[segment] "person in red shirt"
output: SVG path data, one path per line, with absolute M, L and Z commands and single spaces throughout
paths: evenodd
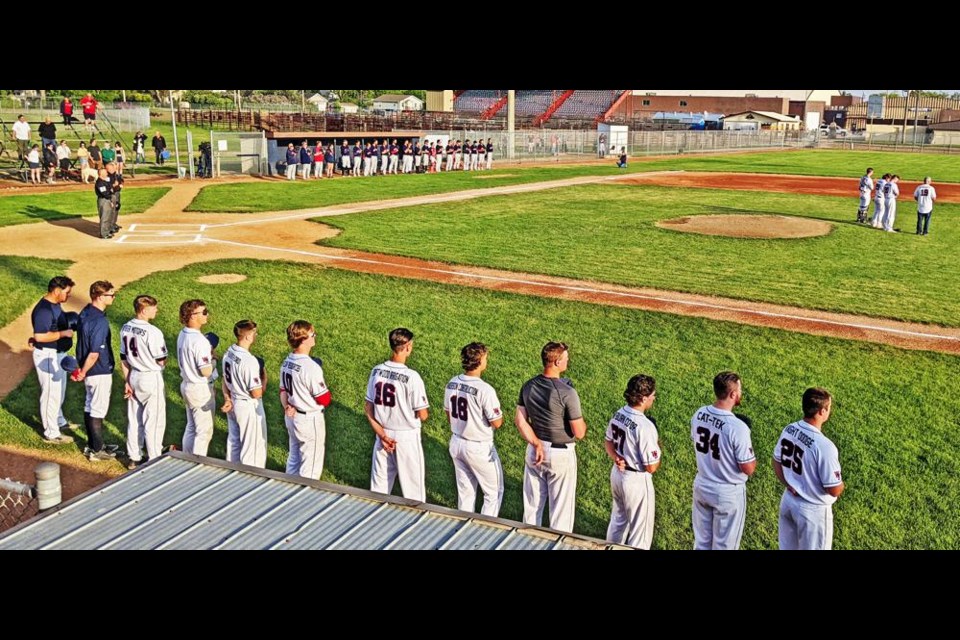
M 68 126 L 72 124 L 73 104 L 69 97 L 65 96 L 61 102 L 60 107 L 60 112 L 63 118 L 63 124 Z
M 98 104 L 97 100 L 88 92 L 80 102 L 83 113 L 85 130 L 90 130 L 95 123 Z

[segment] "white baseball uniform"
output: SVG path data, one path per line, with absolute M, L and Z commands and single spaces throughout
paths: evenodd
M 252 396 L 250 392 L 262 387 L 259 362 L 249 351 L 233 343 L 224 355 L 222 363 L 223 375 L 227 389 L 231 395 L 233 407 L 227 414 L 228 422 L 227 461 L 264 468 L 266 463 L 267 433 L 267 424 L 261 400 Z
M 290 353 L 282 364 L 280 371 L 280 388 L 286 392 L 288 397 L 287 403 L 295 408 L 297 413 L 293 418 L 285 415 L 285 423 L 289 437 L 289 452 L 286 468 L 286 473 L 319 480 L 322 473 L 325 453 L 325 408 L 319 401 L 329 393 L 321 366 L 308 355 Z
M 217 378 L 215 361 L 209 341 L 199 330 L 184 327 L 178 336 L 177 345 L 177 356 L 182 380 L 180 388 L 186 411 L 186 424 L 182 441 L 182 451 L 206 457 L 214 428 L 215 395 L 213 383 Z M 204 377 L 200 372 L 200 368 L 214 367 L 210 377 Z
M 707 405 L 697 410 L 691 419 L 691 437 L 694 443 L 698 470 L 694 483 L 692 517 L 696 549 L 739 550 L 743 530 L 746 510 L 746 482 L 748 477 L 739 466 L 755 460 L 749 427 L 731 412 Z
M 647 550 L 651 547 L 654 527 L 655 497 L 652 475 L 646 471 L 646 466 L 660 462 L 661 454 L 656 427 L 642 412 L 625 405 L 614 414 L 607 426 L 605 439 L 612 443 L 617 454 L 625 460 L 626 468 L 622 472 L 614 463 L 610 475 L 612 498 L 611 517 L 607 532 L 607 539 L 621 544 L 625 544 Z
M 884 195 L 885 214 L 883 220 L 883 228 L 887 231 L 892 231 L 896 215 L 896 199 L 899 194 L 899 188 L 896 182 L 890 181 L 885 184 L 883 189 Z
M 164 338 L 160 329 L 146 321 L 133 318 L 121 328 L 120 356 L 130 370 L 128 382 L 133 391 L 133 396 L 127 399 L 128 422 L 127 433 L 127 455 L 131 461 L 141 461 L 141 447 L 145 446 L 148 460 L 161 456 L 166 422 L 165 399 L 163 375 L 163 367 L 158 361 L 165 360 L 168 356 Z
M 935 188 L 931 184 L 921 183 L 915 190 L 914 197 L 917 202 L 918 210 L 917 234 L 927 235 L 929 228 L 929 223 L 932 212 L 934 202 L 937 196 Z
M 884 214 L 884 200 L 883 191 L 887 181 L 882 178 L 876 181 L 876 189 L 874 199 L 875 208 L 873 217 L 871 219 L 872 226 L 876 228 L 881 228 L 882 226 Z
M 837 447 L 817 428 L 802 420 L 786 426 L 773 450 L 774 462 L 780 464 L 786 482 L 797 491 L 797 497 L 785 488 L 781 501 L 779 515 L 779 549 L 784 550 L 828 550 L 832 548 L 833 526 L 832 504 L 838 499 L 826 492 L 825 488 L 842 485 L 842 476 Z
M 869 207 L 870 195 L 873 188 L 873 181 L 871 177 L 867 175 L 863 175 L 860 180 L 859 187 L 860 198 L 858 212 L 858 221 L 859 221 L 865 218 L 866 212 Z
M 387 453 L 383 448 L 381 439 L 377 435 L 373 450 L 371 474 L 371 491 L 387 494 L 392 492 L 395 480 L 399 476 L 403 497 L 425 502 L 425 468 L 421 437 L 421 422 L 415 412 L 429 407 L 423 381 L 419 374 L 405 365 L 391 361 L 387 361 L 373 368 L 369 378 L 365 399 L 373 404 L 374 418 L 383 428 L 387 436 L 397 441 L 393 453 Z
M 448 449 L 454 464 L 458 495 L 458 510 L 476 512 L 476 495 L 478 483 L 484 494 L 482 514 L 497 517 L 501 505 L 504 487 L 502 465 L 494 443 L 494 430 L 490 423 L 503 418 L 500 402 L 493 387 L 478 377 L 461 374 L 450 380 L 445 389 L 444 404 L 450 423 L 452 434 Z

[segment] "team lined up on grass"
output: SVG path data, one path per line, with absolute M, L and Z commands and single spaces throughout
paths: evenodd
M 342 176 L 366 176 L 405 173 L 430 173 L 459 170 L 492 170 L 494 146 L 490 137 L 485 143 L 480 139 L 469 141 L 449 141 L 444 145 L 440 139 L 419 141 L 404 140 L 401 146 L 396 139 L 384 138 L 363 144 L 358 140 L 352 145 L 345 139 L 337 152 L 333 144 L 325 145 L 319 139 L 312 149 L 304 139 L 298 148 L 290 142 L 285 152 L 285 175 L 288 180 L 296 180 L 298 174 L 303 179 L 326 177 L 333 177 L 335 168 L 339 166 Z
M 894 228 L 897 206 L 897 198 L 900 194 L 899 185 L 900 175 L 885 173 L 875 184 L 872 178 L 874 171 L 872 167 L 868 167 L 860 180 L 859 187 L 860 198 L 857 216 L 857 223 L 866 224 L 871 194 L 875 185 L 874 213 L 869 222 L 873 227 L 889 232 L 900 231 Z M 918 205 L 916 234 L 926 236 L 929 232 L 929 225 L 934 203 L 937 195 L 930 176 L 926 176 L 923 181 L 915 190 L 913 196 Z
M 215 381 L 220 377 L 228 428 L 226 460 L 264 469 L 267 457 L 267 422 L 262 398 L 269 379 L 264 361 L 250 352 L 258 337 L 257 322 L 242 319 L 233 327 L 235 341 L 218 360 L 219 336 L 201 331 L 211 317 L 205 301 L 193 298 L 180 304 L 176 355 L 181 375 L 180 390 L 187 416 L 181 445 L 186 453 L 206 456 L 213 435 L 216 406 Z M 114 460 L 117 448 L 104 443 L 101 425 L 108 411 L 115 364 L 110 327 L 104 312 L 118 294 L 112 284 L 101 280 L 90 285 L 90 302 L 76 318 L 61 310 L 75 283 L 64 275 L 51 279 L 46 296 L 34 308 L 31 344 L 41 390 L 40 409 L 46 441 L 58 444 L 72 443 L 62 411 L 67 376 L 85 386 L 84 426 L 88 437 L 87 457 L 93 461 Z M 564 342 L 548 342 L 541 351 L 542 372 L 521 385 L 513 421 L 527 445 L 523 477 L 523 522 L 540 527 L 545 507 L 549 507 L 549 526 L 557 531 L 573 532 L 577 482 L 576 445 L 587 433 L 579 396 L 570 379 L 562 376 L 570 364 L 570 350 Z M 692 522 L 696 549 L 739 549 L 746 511 L 746 483 L 757 467 L 748 418 L 733 411 L 742 402 L 743 390 L 740 375 L 726 370 L 713 379 L 715 402 L 696 409 L 690 423 L 698 470 L 693 485 Z M 832 545 L 832 505 L 844 489 L 837 449 L 821 431 L 831 412 L 832 398 L 825 389 L 809 388 L 802 397 L 803 419 L 785 427 L 773 450 L 773 469 L 785 490 L 779 507 L 780 549 L 829 549 Z M 414 333 L 402 327 L 389 332 L 390 358 L 372 368 L 365 393 L 364 413 L 375 435 L 370 476 L 370 490 L 388 495 L 399 478 L 403 497 L 426 502 L 426 469 L 420 429 L 429 416 L 430 403 L 422 377 L 406 364 L 414 349 Z M 662 454 L 655 420 L 648 413 L 657 397 L 654 377 L 639 373 L 628 380 L 623 396 L 627 403 L 615 412 L 606 426 L 604 448 L 613 463 L 610 474 L 612 508 L 607 539 L 648 550 L 653 540 L 655 497 L 652 476 L 661 466 Z M 462 373 L 451 378 L 444 388 L 443 406 L 452 431 L 448 450 L 454 463 L 459 510 L 475 512 L 478 487 L 483 495 L 482 514 L 497 517 L 503 499 L 504 477 L 493 434 L 505 421 L 497 391 L 482 378 L 488 364 L 489 349 L 474 341 L 461 349 Z M 119 349 L 128 419 L 126 453 L 128 470 L 161 455 L 166 422 L 163 370 L 169 357 L 163 334 L 151 322 L 159 312 L 156 298 L 140 294 L 133 300 L 134 317 L 121 328 Z M 325 413 L 332 400 L 321 359 L 311 356 L 318 335 L 310 321 L 296 320 L 285 329 L 291 351 L 280 366 L 278 391 L 288 436 L 286 473 L 319 480 L 325 457 Z M 76 331 L 76 359 L 68 355 Z

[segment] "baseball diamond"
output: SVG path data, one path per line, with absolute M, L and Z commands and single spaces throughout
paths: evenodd
M 123 228 L 107 241 L 66 203 L 61 225 L 19 220 L 3 232 L 0 284 L 19 282 L 21 266 L 35 259 L 60 261 L 67 245 L 71 262 L 40 263 L 9 297 L 14 309 L 0 313 L 0 341 L 9 346 L 8 374 L 0 384 L 0 442 L 69 459 L 92 445 L 85 429 L 68 427 L 84 413 L 82 385 L 67 381 L 69 316 L 89 302 L 87 287 L 101 280 L 112 303 L 95 307 L 106 322 L 88 342 L 106 335 L 121 366 L 95 374 L 118 379 L 101 394 L 88 384 L 88 414 L 101 421 L 105 444 L 121 446 L 120 455 L 81 463 L 134 470 L 172 444 L 189 452 L 504 518 L 550 521 L 555 528 L 653 549 L 731 548 L 768 549 L 806 543 L 836 548 L 959 548 L 958 452 L 951 436 L 960 407 L 950 385 L 960 352 L 957 300 L 941 283 L 960 276 L 960 261 L 949 248 L 960 238 L 959 186 L 939 176 L 935 165 L 917 173 L 896 154 L 871 154 L 875 177 L 900 170 L 906 178 L 884 198 L 886 224 L 893 230 L 897 190 L 910 234 L 879 233 L 860 219 L 865 165 L 848 170 L 837 152 L 823 152 L 824 165 L 844 164 L 839 176 L 764 176 L 764 157 L 780 173 L 795 155 L 803 174 L 816 167 L 808 151 L 631 162 L 626 174 L 611 166 L 489 169 L 478 182 L 458 170 L 400 177 L 292 181 L 210 180 L 204 188 L 179 181 L 136 214 L 125 208 L 139 201 L 134 179 L 124 184 Z M 851 483 L 836 505 L 820 497 L 832 481 L 786 489 L 806 449 L 825 452 L 824 474 Z M 785 543 L 783 522 L 802 523 L 803 500 L 831 505 L 830 528 Z M 931 235 L 913 234 L 912 196 L 927 173 L 937 182 Z M 566 398 L 556 426 L 544 427 L 536 408 L 554 393 Z M 828 388 L 832 404 L 820 418 L 807 412 L 805 389 Z M 652 381 L 624 405 L 624 389 L 638 373 L 655 380 L 656 403 L 651 402 Z M 881 470 L 919 465 L 931 481 L 918 484 Z M 674 233 L 679 223 L 710 222 L 720 235 Z M 573 480 L 554 490 L 551 478 L 531 479 L 537 467 Z M 564 347 L 546 359 L 541 376 L 537 354 L 554 342 Z M 513 426 L 519 403 L 531 430 Z M 917 269 L 939 274 L 939 282 L 915 278 Z M 720 392 L 713 377 L 736 371 Z M 619 525 L 610 520 L 616 499 L 622 499 Z M 277 196 L 278 189 L 297 189 L 303 197 Z M 87 187 L 84 215 L 96 212 Z M 524 384 L 545 384 L 542 398 Z M 49 367 L 36 357 L 51 352 Z

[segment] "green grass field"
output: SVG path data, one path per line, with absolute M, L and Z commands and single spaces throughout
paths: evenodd
M 782 426 L 798 418 L 800 396 L 806 386 L 823 385 L 835 394 L 834 414 L 825 431 L 838 445 L 848 489 L 835 507 L 835 549 L 957 548 L 960 528 L 960 458 L 955 437 L 960 401 L 953 384 L 959 360 L 955 357 L 697 319 L 388 278 L 295 264 L 249 261 L 220 261 L 150 276 L 124 288 L 130 292 L 150 292 L 162 302 L 158 323 L 172 347 L 178 331 L 176 306 L 187 297 L 205 298 L 212 312 L 210 328 L 227 341 L 234 321 L 250 316 L 260 324 L 259 339 L 251 351 L 266 357 L 270 381 L 265 395 L 269 432 L 268 468 L 283 470 L 288 445 L 276 392 L 276 373 L 287 350 L 283 330 L 291 320 L 303 317 L 316 323 L 319 336 L 315 355 L 322 357 L 335 402 L 327 416 L 327 454 L 323 480 L 368 488 L 373 435 L 361 412 L 368 370 L 387 357 L 386 333 L 395 326 L 408 326 L 418 335 L 410 365 L 423 375 L 433 408 L 424 432 L 428 501 L 452 507 L 457 503 L 453 471 L 447 450 L 448 428 L 440 405 L 443 385 L 459 371 L 459 348 L 470 340 L 482 340 L 492 348 L 488 380 L 497 389 L 509 419 L 522 382 L 539 372 L 539 350 L 545 341 L 556 338 L 571 343 L 571 377 L 578 387 L 590 431 L 579 447 L 577 532 L 603 538 L 610 511 L 609 467 L 602 445 L 605 422 L 621 404 L 625 380 L 638 371 L 657 377 L 659 398 L 651 413 L 659 422 L 665 462 L 653 480 L 657 491 L 656 549 L 692 548 L 689 506 L 695 467 L 688 420 L 697 407 L 711 401 L 711 376 L 727 367 L 741 372 L 745 382 L 744 412 L 752 416 L 759 469 L 748 485 L 748 514 L 743 546 L 749 549 L 775 548 L 779 489 L 768 461 Z M 35 376 L 31 376 L 2 403 L 0 441 L 35 448 L 39 443 Z M 496 436 L 507 479 L 502 516 L 520 519 L 523 442 L 509 423 Z M 184 421 L 175 364 L 167 370 L 168 425 L 165 443 L 180 442 Z M 107 441 L 121 443 L 126 414 L 116 379 Z M 241 272 L 250 278 L 237 285 L 198 284 L 198 275 Z M 109 313 L 115 332 L 128 317 L 129 296 L 122 293 Z M 81 387 L 71 385 L 65 413 L 74 420 L 80 418 Z M 211 454 L 224 456 L 226 422 L 219 415 Z
M 85 216 L 97 216 L 96 198 L 91 184 L 90 190 L 28 195 L 17 195 L 0 197 L 0 227 L 44 221 L 56 221 Z M 123 189 L 121 215 L 143 212 L 151 206 L 171 188 L 168 187 L 127 187 Z
M 920 181 L 927 175 L 933 176 L 935 182 L 960 182 L 960 156 L 954 155 L 868 151 L 822 150 L 801 150 L 797 151 L 748 153 L 724 155 L 683 156 L 674 160 L 633 163 L 639 166 L 680 169 L 698 171 L 776 173 L 800 175 L 861 177 L 868 166 L 873 166 L 877 177 L 887 172 L 899 174 L 903 180 Z
M 0 307 L 0 327 L 6 325 L 34 304 L 46 293 L 49 280 L 56 275 L 65 273 L 71 262 L 64 260 L 49 260 L 36 258 L 26 259 L 20 257 L 0 256 L 0 291 L 3 291 L 3 303 Z M 26 340 L 30 336 L 24 336 L 24 345 Z
M 323 244 L 467 264 L 707 294 L 956 326 L 960 325 L 960 304 L 950 283 L 960 280 L 960 258 L 952 249 L 960 239 L 957 205 L 937 205 L 928 237 L 916 237 L 912 232 L 917 217 L 911 201 L 900 201 L 899 225 L 910 233 L 888 234 L 852 222 L 856 202 L 846 198 L 725 190 L 683 189 L 626 185 L 588 185 L 530 193 L 316 219 L 345 231 Z M 795 215 L 830 221 L 836 226 L 828 236 L 805 239 L 738 239 L 677 232 L 656 227 L 655 221 L 683 216 L 732 213 Z

